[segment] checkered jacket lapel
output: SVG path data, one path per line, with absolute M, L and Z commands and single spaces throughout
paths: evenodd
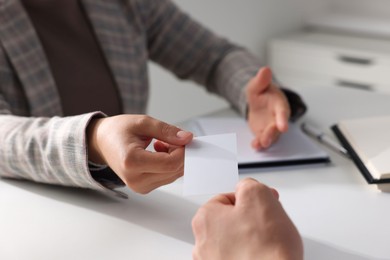
M 31 116 L 47 115 L 46 116 L 62 115 L 59 96 L 43 50 L 37 36 L 27 15 L 19 1 L 11 0 L 0 2 L 0 22 L 3 26 L 0 26 L 0 33 L 1 43 L 6 51 L 10 61 L 17 73 L 18 77 L 22 84 L 29 103 Z

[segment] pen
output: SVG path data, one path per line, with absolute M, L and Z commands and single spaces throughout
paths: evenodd
M 316 139 L 321 143 L 325 145 L 331 149 L 348 158 L 350 158 L 350 156 L 347 150 L 343 147 L 334 141 L 324 133 L 318 129 L 306 123 L 303 123 L 301 126 L 303 132 L 312 137 Z

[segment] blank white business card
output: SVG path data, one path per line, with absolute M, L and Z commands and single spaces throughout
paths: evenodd
M 239 179 L 238 174 L 237 149 L 237 139 L 236 134 L 225 134 L 208 136 L 196 137 L 193 140 L 190 144 L 186 145 L 185 152 L 184 175 L 183 194 L 186 196 L 197 195 L 216 194 L 229 192 L 233 192 Z

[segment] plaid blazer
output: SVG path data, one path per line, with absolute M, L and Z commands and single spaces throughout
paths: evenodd
M 224 96 L 240 111 L 244 113 L 246 104 L 243 88 L 250 78 L 254 76 L 260 66 L 259 61 L 242 48 L 236 46 L 206 29 L 183 12 L 169 0 L 81 0 L 87 13 L 119 90 L 125 113 L 145 113 L 148 96 L 148 80 L 147 61 L 151 60 L 163 66 L 182 79 L 190 79 L 206 87 L 208 91 Z M 29 18 L 19 0 L 0 0 L 0 176 L 27 179 L 39 182 L 106 190 L 104 186 L 92 179 L 88 162 L 85 130 L 91 118 L 100 112 L 93 112 L 77 116 L 63 117 L 60 99 L 47 59 L 38 37 Z

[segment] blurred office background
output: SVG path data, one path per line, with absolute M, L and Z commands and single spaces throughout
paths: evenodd
M 390 0 L 242 0 L 238 1 L 214 0 L 174 0 L 179 6 L 193 17 L 217 33 L 247 48 L 260 57 L 264 64 L 275 66 L 274 70 L 278 73 L 284 84 L 306 84 L 321 85 L 341 83 L 347 86 L 376 89 L 376 83 L 369 82 L 364 78 L 354 82 L 355 66 L 361 75 L 361 69 L 367 70 L 365 65 L 370 65 L 368 73 L 362 72 L 365 77 L 377 76 L 371 67 L 373 63 L 369 52 L 362 50 L 362 46 L 372 45 L 370 42 L 363 42 L 365 38 L 375 40 L 374 45 L 379 44 L 381 51 L 385 51 L 388 39 L 390 47 Z M 201 87 L 189 82 L 177 80 L 174 76 L 154 64 L 150 64 L 151 89 L 148 113 L 152 116 L 171 123 L 175 123 L 222 108 L 230 106 L 224 100 L 208 93 Z M 314 47 L 311 53 L 315 56 L 317 49 L 332 55 L 337 52 L 337 62 L 344 59 L 348 62 L 346 70 L 351 76 L 344 79 L 340 79 L 327 74 L 322 75 L 315 72 L 308 76 L 308 80 L 301 80 L 308 73 L 304 70 L 296 72 L 283 65 L 289 63 L 288 57 L 280 63 L 280 59 L 272 54 L 273 50 L 283 54 L 284 46 L 291 45 L 289 41 L 302 40 L 298 33 L 307 31 L 321 34 L 311 41 L 317 42 L 318 38 L 322 39 L 322 33 L 332 36 L 334 34 L 337 38 L 324 39 L 324 45 L 319 48 Z M 324 70 L 335 65 L 324 60 L 325 65 L 321 69 L 322 59 L 315 60 L 317 68 Z M 349 39 L 338 39 L 346 35 L 359 44 L 351 44 L 351 51 L 344 56 L 338 51 L 349 51 Z M 300 57 L 296 62 L 292 56 L 290 66 L 299 66 Z M 378 86 L 383 87 L 387 79 L 383 78 Z M 302 58 L 305 62 L 302 66 L 310 66 L 310 61 Z M 298 36 L 285 40 L 283 37 L 298 34 Z M 306 50 L 311 48 L 305 45 L 297 44 Z M 273 44 L 272 39 L 281 39 Z M 381 72 L 385 71 L 386 67 L 381 66 Z M 334 42 L 343 44 L 335 47 Z M 330 49 L 326 49 L 327 45 L 332 45 Z M 319 53 L 318 57 L 322 57 L 323 53 Z M 390 57 L 388 64 L 390 72 Z M 387 64 L 387 60 L 381 62 Z

